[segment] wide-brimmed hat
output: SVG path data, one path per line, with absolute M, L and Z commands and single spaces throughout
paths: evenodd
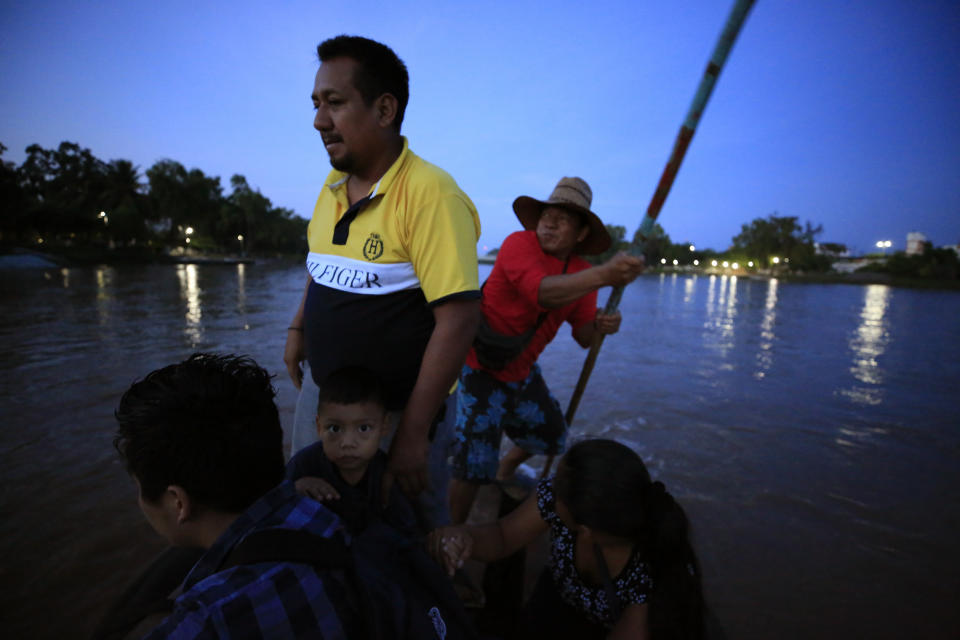
M 548 206 L 557 206 L 581 214 L 589 227 L 589 232 L 585 239 L 576 246 L 575 251 L 580 254 L 589 255 L 602 253 L 610 247 L 612 241 L 603 223 L 597 215 L 590 210 L 592 199 L 592 190 L 584 180 L 578 177 L 562 177 L 547 200 L 543 201 L 527 196 L 519 196 L 513 203 L 514 212 L 526 230 L 535 230 L 542 210 Z

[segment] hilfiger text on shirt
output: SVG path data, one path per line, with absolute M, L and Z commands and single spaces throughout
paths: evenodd
M 420 282 L 410 262 L 379 264 L 335 255 L 314 253 L 308 253 L 306 265 L 311 277 L 317 284 L 350 293 L 370 295 L 382 295 L 403 290 L 420 288 Z

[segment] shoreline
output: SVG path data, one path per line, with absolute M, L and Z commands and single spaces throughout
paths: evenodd
M 284 260 L 284 256 L 276 257 L 247 256 L 215 254 L 196 256 L 176 256 L 143 250 L 130 251 L 126 250 L 114 250 L 88 249 L 60 252 L 45 252 L 17 247 L 0 249 L 0 269 L 69 268 L 102 265 L 196 264 L 222 264 L 226 265 L 245 264 L 253 264 L 259 261 Z
M 300 256 L 251 256 L 229 255 L 175 256 L 144 250 L 129 251 L 125 250 L 89 249 L 61 252 L 45 252 L 18 247 L 7 247 L 0 250 L 0 270 L 66 268 L 102 265 L 194 264 L 211 265 L 229 265 L 280 262 L 300 262 Z M 808 284 L 885 285 L 896 287 L 953 291 L 960 291 L 960 280 L 943 280 L 897 277 L 878 272 L 830 273 L 772 273 L 733 271 L 729 269 L 706 268 L 655 268 L 649 269 L 640 277 L 666 275 L 725 276 L 758 280 L 776 280 L 789 283 Z M 492 265 L 495 261 L 495 256 L 478 256 L 478 265 Z

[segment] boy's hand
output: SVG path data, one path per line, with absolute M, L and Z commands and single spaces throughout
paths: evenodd
M 472 554 L 473 539 L 467 526 L 449 526 L 434 530 L 429 535 L 427 543 L 429 552 L 437 562 L 443 566 L 451 578 L 457 570 L 463 566 L 464 561 L 470 558 Z
M 332 485 L 320 478 L 307 476 L 301 478 L 295 482 L 295 487 L 298 492 L 317 501 L 321 502 L 340 499 L 340 495 Z

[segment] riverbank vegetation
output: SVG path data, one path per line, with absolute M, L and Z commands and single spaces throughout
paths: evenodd
M 63 142 L 54 150 L 34 144 L 26 148 L 27 157 L 19 167 L 1 158 L 6 148 L 0 143 L 0 249 L 18 247 L 58 255 L 74 263 L 151 261 L 183 256 L 294 256 L 300 260 L 306 250 L 307 221 L 284 207 L 277 207 L 241 174 L 231 176 L 227 193 L 219 178 L 171 159 L 161 159 L 143 172 L 127 159 L 101 160 L 75 142 Z M 606 253 L 588 258 L 597 264 L 645 239 L 644 256 L 651 269 L 701 270 L 746 275 L 772 275 L 828 281 L 931 281 L 957 283 L 960 279 L 960 262 L 955 251 L 924 246 L 922 253 L 862 256 L 857 264 L 850 264 L 845 245 L 817 241 L 823 227 L 776 213 L 744 224 L 727 249 L 721 251 L 699 247 L 688 241 L 675 243 L 658 223 L 651 237 L 642 239 L 637 231 L 629 241 L 625 226 L 606 225 L 614 242 Z M 843 274 L 837 266 L 845 260 L 849 263 Z
M 75 142 L 63 142 L 55 149 L 45 149 L 35 144 L 26 149 L 27 157 L 19 167 L 0 158 L 0 244 L 25 247 L 74 258 L 82 262 L 108 255 L 117 260 L 141 260 L 186 253 L 233 255 L 304 255 L 307 221 L 285 208 L 275 206 L 239 173 L 230 178 L 229 192 L 225 192 L 218 176 L 208 176 L 198 168 L 188 169 L 173 159 L 158 160 L 142 174 L 139 167 L 124 159 L 103 161 Z M 6 148 L 0 143 L 0 156 Z
M 847 247 L 838 243 L 815 241 L 822 232 L 822 225 L 813 226 L 809 221 L 801 225 L 797 217 L 773 214 L 765 218 L 757 218 L 741 227 L 741 232 L 731 239 L 731 245 L 724 251 L 699 248 L 689 241 L 674 243 L 659 224 L 655 224 L 653 236 L 645 239 L 643 254 L 651 270 L 701 271 L 744 275 L 775 276 L 788 279 L 819 282 L 872 282 L 924 286 L 924 282 L 939 282 L 960 286 L 960 259 L 952 249 L 937 249 L 925 242 L 921 252 L 911 255 L 899 251 L 893 255 L 873 254 L 854 259 L 847 257 Z M 587 258 L 593 263 L 600 264 L 619 252 L 628 250 L 632 244 L 626 240 L 626 228 L 618 225 L 606 225 L 614 243 L 605 253 Z M 631 242 L 637 244 L 644 240 L 637 231 Z M 846 261 L 854 268 L 837 269 Z
M 775 213 L 765 218 L 758 218 L 747 224 L 742 225 L 741 233 L 732 238 L 731 246 L 723 251 L 697 247 L 689 241 L 674 243 L 659 224 L 655 224 L 652 236 L 645 239 L 644 255 L 648 265 L 678 266 L 682 265 L 709 266 L 716 260 L 718 264 L 725 262 L 755 269 L 776 268 L 792 271 L 828 271 L 831 263 L 831 257 L 846 252 L 846 247 L 836 243 L 825 243 L 818 246 L 814 239 L 822 232 L 822 226 L 813 227 L 810 221 L 801 226 L 797 218 L 780 216 Z M 630 244 L 626 239 L 626 229 L 618 225 L 606 225 L 614 241 L 610 249 L 605 253 L 595 257 L 595 262 L 603 262 L 619 250 L 627 250 Z M 631 239 L 634 244 L 644 240 L 638 230 Z

